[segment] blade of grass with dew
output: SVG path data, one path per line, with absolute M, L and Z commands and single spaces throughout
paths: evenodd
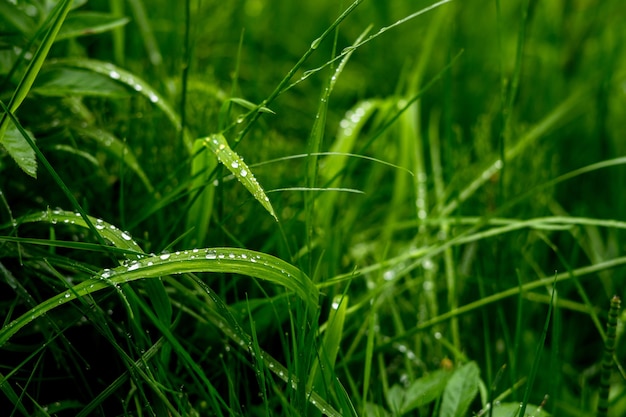
M 218 159 L 241 183 L 268 212 L 277 222 L 278 220 L 270 201 L 266 194 L 248 167 L 240 156 L 230 148 L 225 137 L 221 134 L 215 134 L 202 139 L 204 145 L 214 153 Z
M 125 257 L 129 260 L 133 260 L 142 259 L 145 255 L 141 247 L 137 244 L 129 233 L 121 230 L 115 226 L 100 219 L 88 216 L 88 220 L 99 230 L 101 236 L 111 242 L 116 248 L 124 250 Z M 162 282 L 158 280 L 148 280 L 146 283 L 146 290 L 159 316 L 165 323 L 170 323 L 172 316 L 172 309 L 168 294 Z M 58 210 L 49 210 L 38 214 L 30 215 L 20 219 L 22 223 L 45 221 L 51 224 L 61 224 L 74 225 L 88 228 L 87 222 L 77 213 Z M 125 301 L 128 307 L 131 308 L 126 297 L 120 288 L 118 292 Z
M 105 75 L 118 82 L 125 85 L 145 97 L 158 108 L 163 112 L 177 131 L 184 130 L 184 144 L 190 153 L 193 147 L 193 143 L 187 132 L 182 127 L 179 115 L 175 112 L 173 108 L 165 98 L 155 89 L 149 84 L 141 78 L 113 64 L 92 59 L 64 58 L 52 60 L 49 64 L 51 68 L 55 66 L 64 67 L 70 67 L 86 69 L 96 73 Z
M 314 311 L 317 307 L 319 290 L 300 270 L 288 263 L 270 255 L 244 249 L 226 248 L 194 249 L 194 250 L 141 258 L 125 265 L 103 271 L 92 279 L 83 282 L 47 300 L 0 330 L 0 346 L 4 345 L 9 338 L 27 324 L 51 310 L 72 300 L 115 285 L 122 284 L 142 279 L 157 278 L 166 275 L 194 272 L 234 273 L 247 275 L 278 284 L 295 293 L 307 303 L 310 309 Z
M 9 103 L 4 110 L 5 112 L 0 120 L 0 145 L 4 146 L 5 134 L 9 126 L 11 119 L 8 113 L 14 113 L 20 106 L 28 94 L 35 80 L 62 25 L 66 18 L 73 0 L 62 0 L 55 7 L 44 24 L 44 28 L 49 22 L 50 26 L 27 68 L 25 72 L 13 94 Z M 20 151 L 21 158 L 27 157 L 24 159 L 19 159 L 10 152 L 15 152 L 15 142 L 11 149 L 7 149 L 16 162 L 24 172 L 36 179 L 36 164 L 35 155 L 28 153 L 23 153 L 28 144 L 28 140 L 22 140 L 20 145 L 16 146 Z M 13 136 L 13 141 L 17 140 L 17 136 Z

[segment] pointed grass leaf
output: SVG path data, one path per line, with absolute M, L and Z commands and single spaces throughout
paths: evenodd
M 101 236 L 118 248 L 127 250 L 135 254 L 131 259 L 140 259 L 143 255 L 143 251 L 140 246 L 136 243 L 128 233 L 123 231 L 115 226 L 100 219 L 88 215 L 90 220 L 95 226 Z M 52 224 L 59 224 L 74 225 L 86 228 L 88 227 L 82 216 L 78 213 L 60 210 L 49 210 L 40 213 L 26 216 L 19 219 L 19 223 L 46 222 Z
M 7 129 L 4 136 L 0 138 L 0 143 L 23 171 L 31 177 L 36 178 L 37 176 L 37 162 L 35 152 L 24 138 L 21 133 L 15 125 L 12 120 L 9 120 Z M 26 132 L 30 137 L 34 142 L 34 137 L 28 132 Z
M 214 134 L 204 139 L 204 143 L 217 157 L 220 163 L 224 165 L 244 186 L 254 197 L 272 216 L 276 220 L 278 220 L 270 201 L 266 194 L 248 167 L 240 156 L 230 148 L 225 138 L 222 134 Z
M 450 378 L 445 388 L 442 399 L 439 417 L 465 417 L 471 404 L 478 392 L 480 378 L 479 377 L 480 370 L 475 362 L 469 362 L 456 370 Z
M 112 30 L 127 24 L 130 20 L 125 17 L 120 17 L 105 13 L 93 12 L 74 12 L 69 14 L 57 37 L 57 40 L 65 39 L 97 34 Z
M 401 414 L 404 414 L 426 405 L 434 401 L 441 396 L 452 374 L 448 370 L 437 370 L 416 380 L 407 388 L 404 391 L 400 409 Z

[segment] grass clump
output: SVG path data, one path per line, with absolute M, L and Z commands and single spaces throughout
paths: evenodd
M 624 154 L 621 131 L 625 66 L 618 0 L 593 6 L 577 3 L 443 1 L 418 5 L 408 2 L 297 3 L 250 0 L 228 2 L 61 1 L 42 3 L 34 0 L 0 5 L 0 99 L 2 106 L 0 125 L 0 408 L 8 415 L 142 415 L 519 416 L 622 416 L 626 410 L 620 301 L 623 296 Z

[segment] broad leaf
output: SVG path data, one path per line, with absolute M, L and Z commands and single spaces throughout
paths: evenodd
M 463 417 L 467 416 L 469 407 L 476 396 L 478 392 L 479 380 L 479 368 L 475 362 L 469 362 L 455 371 L 448 382 L 445 389 L 441 405 L 439 417 Z
M 0 138 L 0 142 L 22 170 L 27 174 L 34 178 L 37 178 L 37 164 L 35 152 L 24 138 L 22 134 L 15 125 L 11 119 L 8 123 L 8 128 L 5 133 L 4 137 Z M 30 133 L 26 132 L 33 141 L 34 139 Z

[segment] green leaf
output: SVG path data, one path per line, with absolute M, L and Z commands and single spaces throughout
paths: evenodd
M 450 379 L 451 375 L 450 371 L 444 370 L 437 370 L 414 381 L 404 392 L 404 397 L 399 411 L 403 414 L 428 404 L 440 397 L 444 391 L 446 385 Z
M 129 95 L 128 90 L 123 87 L 118 83 L 113 81 L 108 77 L 92 72 L 68 68 L 55 68 L 48 71 L 42 72 L 36 83 L 33 87 L 32 92 L 44 96 L 54 97 L 77 96 L 123 97 Z
M 215 134 L 208 137 L 204 138 L 204 144 L 215 153 L 219 161 L 230 171 L 261 204 L 272 216 L 276 220 L 278 220 L 269 199 L 260 185 L 248 167 L 240 156 L 230 148 L 225 138 L 222 134 Z
M 37 176 L 37 164 L 35 152 L 24 138 L 11 119 L 9 121 L 8 128 L 5 133 L 4 137 L 0 138 L 0 142 L 22 170 L 31 177 L 36 178 Z M 33 141 L 34 141 L 34 137 L 28 132 L 26 132 Z
M 129 19 L 125 17 L 120 17 L 105 13 L 91 12 L 73 12 L 68 16 L 57 37 L 58 40 L 102 33 L 122 26 L 128 23 Z
M 447 384 L 443 396 L 439 417 L 466 417 L 469 407 L 476 396 L 478 392 L 479 380 L 479 368 L 475 362 L 469 362 L 458 369 L 454 372 Z

